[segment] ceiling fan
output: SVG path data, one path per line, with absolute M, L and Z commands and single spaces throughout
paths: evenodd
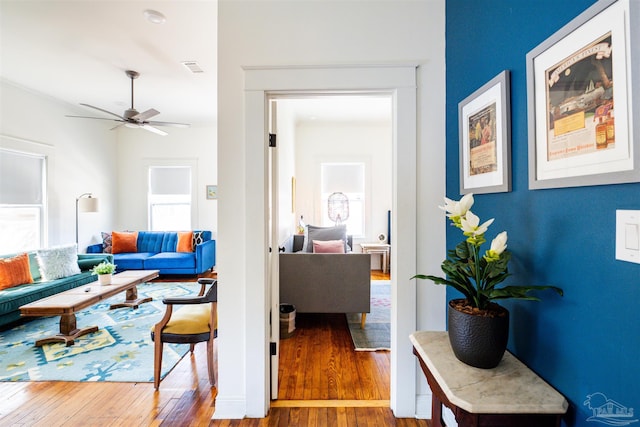
M 84 118 L 115 121 L 122 122 L 110 130 L 124 126 L 132 128 L 141 128 L 163 136 L 167 135 L 167 133 L 155 127 L 156 126 L 190 127 L 190 124 L 154 121 L 147 120 L 159 114 L 159 111 L 152 109 L 139 113 L 134 107 L 134 80 L 139 77 L 139 73 L 131 70 L 126 70 L 125 73 L 131 80 L 131 108 L 127 109 L 122 116 L 95 106 L 83 103 L 81 105 L 106 113 L 117 118 L 108 118 L 81 116 L 67 115 L 67 117 Z

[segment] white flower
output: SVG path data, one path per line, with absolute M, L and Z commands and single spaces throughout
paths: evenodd
M 483 235 L 494 220 L 493 218 L 485 222 L 481 225 L 478 225 L 480 220 L 479 217 L 474 214 L 470 211 L 467 211 L 465 215 L 461 220 L 461 227 L 465 236 L 476 237 Z
M 499 256 L 506 249 L 508 236 L 506 230 L 500 233 L 492 240 L 490 250 L 492 253 Z
M 439 206 L 439 208 L 447 212 L 447 216 L 453 221 L 456 226 L 459 226 L 460 222 L 460 219 L 464 217 L 474 203 L 473 195 L 472 193 L 468 193 L 461 198 L 460 201 L 455 201 L 445 197 L 445 206 Z

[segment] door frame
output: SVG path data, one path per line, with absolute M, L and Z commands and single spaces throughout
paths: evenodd
M 392 228 L 391 275 L 392 279 L 390 405 L 395 417 L 413 417 L 416 413 L 416 363 L 407 337 L 416 330 L 416 283 L 409 279 L 416 273 L 417 219 L 416 183 L 417 120 L 416 71 L 417 65 L 377 65 L 321 67 L 244 67 L 244 79 L 247 212 L 264 212 L 262 221 L 248 221 L 246 233 L 261 242 L 267 242 L 268 214 L 265 209 L 268 196 L 268 180 L 266 174 L 268 158 L 268 100 L 271 95 L 278 92 L 343 91 L 378 91 L 391 93 L 393 101 L 392 175 Z M 246 298 L 247 325 L 253 325 L 247 330 L 246 359 L 246 408 L 248 414 L 267 414 L 270 403 L 269 335 L 268 331 L 271 305 L 268 268 L 257 268 L 247 271 L 247 294 L 253 298 Z M 268 244 L 253 245 L 256 251 L 246 255 L 247 261 L 254 260 L 253 265 L 265 267 L 268 263 Z

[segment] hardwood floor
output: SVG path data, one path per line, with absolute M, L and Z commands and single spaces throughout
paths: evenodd
M 211 420 L 217 390 L 209 386 L 206 368 L 206 353 L 204 344 L 197 345 L 193 355 L 187 355 L 162 382 L 159 393 L 155 391 L 152 383 L 86 383 L 50 382 L 0 383 L 0 426 L 128 426 L 380 426 L 429 426 L 425 420 L 395 419 L 388 406 L 389 392 L 389 352 L 355 352 L 347 348 L 351 345 L 344 315 L 323 315 L 298 316 L 296 335 L 281 342 L 280 400 L 274 401 L 268 417 L 261 419 L 229 420 Z M 383 279 L 380 272 L 374 276 Z
M 280 341 L 279 400 L 384 400 L 388 403 L 390 396 L 389 372 L 390 352 L 386 351 L 372 352 L 353 351 L 353 345 L 344 314 L 299 314 L 296 318 L 296 329 L 294 337 Z

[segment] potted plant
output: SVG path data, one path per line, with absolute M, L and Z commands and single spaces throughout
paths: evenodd
M 435 283 L 450 286 L 463 294 L 464 298 L 451 300 L 448 307 L 448 328 L 451 345 L 456 357 L 463 362 L 479 368 L 492 368 L 498 365 L 507 347 L 509 324 L 509 312 L 494 300 L 509 299 L 540 300 L 529 292 L 535 290 L 552 289 L 562 296 L 563 290 L 554 286 L 512 286 L 496 287 L 509 277 L 508 264 L 512 254 L 506 250 L 508 237 L 506 231 L 501 232 L 492 240 L 490 248 L 482 256 L 480 248 L 485 241 L 484 235 L 495 219 L 491 219 L 481 224 L 480 219 L 470 209 L 474 203 L 473 194 L 469 193 L 456 202 L 445 197 L 445 207 L 439 207 L 447 212 L 447 216 L 455 227 L 461 229 L 466 239 L 462 240 L 453 250 L 449 250 L 441 268 L 447 277 L 418 274 L 412 278 L 429 279 Z
M 104 261 L 98 264 L 91 269 L 93 275 L 98 275 L 99 284 L 103 285 L 107 285 L 111 283 L 112 275 L 116 269 L 116 265 L 112 263 Z

